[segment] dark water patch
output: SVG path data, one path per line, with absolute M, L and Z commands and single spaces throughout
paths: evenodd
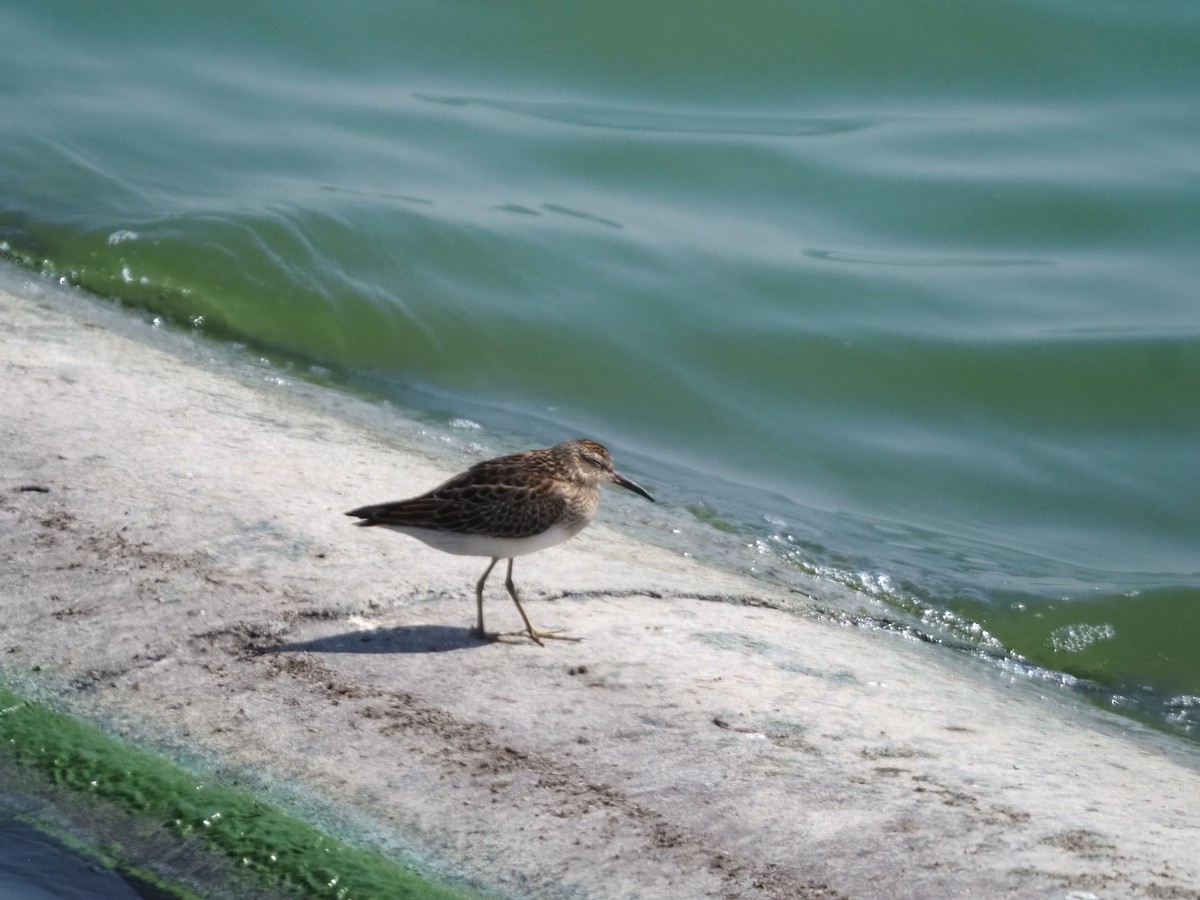
M 63 840 L 20 818 L 12 817 L 0 802 L 0 896 L 17 900 L 189 900 L 196 896 L 185 890 L 156 885 L 151 880 L 106 866 L 104 861 L 94 858 L 76 843 Z

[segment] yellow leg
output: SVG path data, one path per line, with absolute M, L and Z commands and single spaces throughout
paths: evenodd
M 491 562 L 478 581 L 476 586 L 477 604 L 477 624 L 473 632 L 477 636 L 484 639 L 494 639 L 497 635 L 493 634 L 489 635 L 484 628 L 483 605 L 483 591 L 486 580 L 500 558 L 492 558 Z
M 525 624 L 528 634 L 535 643 L 542 645 L 542 638 L 576 641 L 582 640 L 580 638 L 570 637 L 551 632 L 547 632 L 535 630 L 530 620 L 526 614 L 519 600 L 512 578 L 513 559 L 509 557 L 505 585 Z

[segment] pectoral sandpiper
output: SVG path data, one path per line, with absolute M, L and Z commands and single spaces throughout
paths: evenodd
M 361 519 L 360 526 L 380 526 L 412 536 L 439 550 L 458 555 L 491 557 L 490 563 L 476 584 L 477 620 L 473 633 L 483 638 L 496 638 L 484 630 L 483 591 L 486 580 L 500 558 L 509 561 L 505 585 L 523 620 L 530 638 L 540 645 L 543 638 L 577 639 L 536 630 L 523 608 L 512 580 L 513 558 L 560 544 L 580 532 L 592 520 L 600 501 L 600 484 L 609 481 L 654 501 L 647 491 L 615 471 L 608 449 L 593 440 L 581 439 L 561 443 L 549 448 L 528 451 L 483 461 L 426 493 L 410 499 L 358 508 L 346 514 Z

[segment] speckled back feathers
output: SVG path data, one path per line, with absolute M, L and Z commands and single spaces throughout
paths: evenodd
M 616 473 L 606 447 L 594 441 L 584 439 L 482 461 L 425 494 L 406 500 L 364 507 L 348 513 L 364 520 L 358 524 L 514 539 L 528 538 L 558 527 L 570 535 L 582 529 L 593 518 L 600 501 L 600 483 L 609 480 L 649 497 L 646 492 Z

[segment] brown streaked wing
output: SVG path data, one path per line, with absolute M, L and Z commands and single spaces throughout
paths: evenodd
M 455 479 L 430 493 L 410 500 L 378 506 L 370 511 L 370 524 L 424 528 L 466 534 L 480 534 L 518 538 L 539 534 L 557 523 L 565 513 L 567 504 L 562 495 L 552 491 L 535 491 L 529 487 L 509 484 L 489 484 Z

